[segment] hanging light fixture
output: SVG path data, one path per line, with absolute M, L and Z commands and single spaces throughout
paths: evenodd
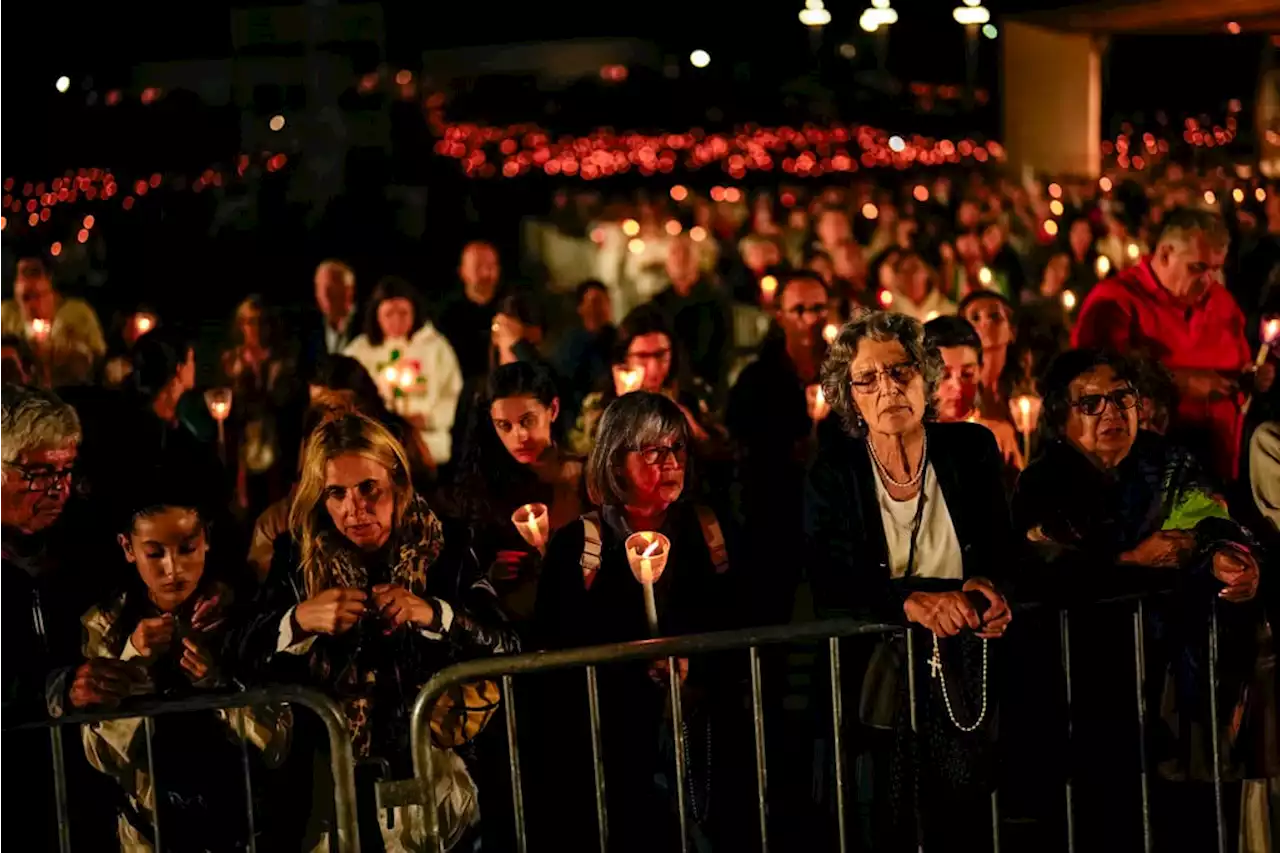
M 859 25 L 865 32 L 874 32 L 883 27 L 890 26 L 898 21 L 898 13 L 890 7 L 890 0 L 871 0 L 872 6 L 864 10 L 859 20 Z
M 820 28 L 831 22 L 831 13 L 825 8 L 823 0 L 806 0 L 804 9 L 799 12 L 799 21 L 806 26 L 814 28 Z

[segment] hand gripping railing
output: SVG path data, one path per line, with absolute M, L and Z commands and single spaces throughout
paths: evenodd
M 608 853 L 608 832 L 596 665 L 667 658 L 673 722 L 678 730 L 682 709 L 677 657 L 746 648 L 749 652 L 759 825 L 762 853 L 769 851 L 767 766 L 759 648 L 763 646 L 827 640 L 829 651 L 836 807 L 839 851 L 847 851 L 845 760 L 843 744 L 844 723 L 840 639 L 857 635 L 906 634 L 908 702 L 911 729 L 918 730 L 915 646 L 904 626 L 847 619 L 832 620 L 479 659 L 451 666 L 432 677 L 415 700 L 410 723 L 415 774 L 425 798 L 428 835 L 443 853 L 437 813 L 429 793 L 433 791 L 434 773 L 430 742 L 430 711 L 436 700 L 451 687 L 475 680 L 501 677 L 510 759 L 517 851 L 527 853 L 527 841 L 512 676 L 581 667 L 585 669 L 595 782 L 599 845 L 602 853 Z M 1080 603 L 1088 606 L 1134 603 L 1133 632 L 1143 844 L 1148 853 L 1153 849 L 1146 736 L 1144 621 L 1144 600 L 1152 596 L 1147 591 Z M 1210 613 L 1208 679 L 1218 851 L 1227 851 L 1223 810 L 1219 733 L 1217 725 L 1218 616 L 1216 600 Z M 1058 615 L 1069 741 L 1071 732 L 1072 677 L 1069 609 L 1059 609 Z M 682 851 L 688 851 L 688 820 L 685 800 L 687 764 L 682 738 L 675 737 L 676 784 Z M 1067 849 L 1072 853 L 1076 848 L 1072 774 L 1067 773 L 1064 783 Z M 994 790 L 991 796 L 993 850 L 1000 853 L 999 798 Z M 1015 605 L 1015 613 L 1054 609 L 1038 602 Z
M 357 818 L 353 755 L 347 720 L 341 709 L 331 698 L 317 691 L 295 686 L 284 685 L 232 693 L 203 694 L 174 699 L 141 699 L 112 710 L 80 713 L 4 727 L 5 732 L 45 729 L 50 731 L 54 777 L 54 787 L 60 851 L 70 853 L 71 849 L 62 728 L 118 719 L 145 718 L 146 755 L 155 790 L 161 790 L 161 780 L 155 778 L 152 756 L 153 718 L 178 713 L 287 703 L 304 707 L 316 714 L 324 724 L 329 738 L 336 814 L 336 845 L 339 853 L 359 853 L 360 845 Z M 252 791 L 247 761 L 244 766 L 250 832 L 250 851 L 257 851 L 253 836 Z M 161 853 L 163 843 L 158 809 L 153 810 L 154 851 Z

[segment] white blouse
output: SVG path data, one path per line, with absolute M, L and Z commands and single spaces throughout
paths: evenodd
M 923 492 L 925 503 L 916 542 L 915 562 L 912 577 L 963 580 L 963 564 L 960 544 L 933 466 L 930 462 L 924 475 L 925 485 Z M 904 501 L 895 500 L 888 493 L 878 472 L 873 472 L 878 500 L 887 544 L 891 577 L 898 578 L 905 576 L 910 553 L 911 535 L 920 495 Z
M 379 346 L 373 346 L 365 335 L 360 335 L 347 346 L 345 354 L 360 362 L 379 386 L 388 407 L 407 417 L 420 416 L 425 424 L 420 433 L 436 464 L 448 462 L 451 455 L 451 432 L 463 383 L 456 354 L 446 338 L 427 322 L 410 340 L 386 340 Z M 395 392 L 395 383 L 389 381 L 385 373 L 392 361 L 392 352 L 399 352 L 398 365 L 410 367 L 424 382 L 411 384 L 398 398 Z

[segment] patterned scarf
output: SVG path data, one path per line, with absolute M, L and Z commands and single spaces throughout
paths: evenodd
M 427 571 L 440 555 L 444 545 L 442 524 L 421 496 L 415 496 L 406 509 L 392 536 L 389 552 L 389 577 L 371 579 L 363 555 L 351 547 L 340 533 L 328 531 L 319 537 L 316 561 L 305 571 L 304 582 L 309 597 L 333 587 L 359 588 L 368 591 L 380 582 L 401 585 L 418 597 L 426 598 Z M 379 689 L 379 678 L 388 682 L 382 688 L 394 688 L 398 661 L 386 652 L 393 640 L 382 636 L 382 626 L 363 621 L 346 634 L 312 654 L 312 668 L 315 675 L 332 688 L 344 705 L 357 758 L 368 757 L 372 741 L 372 720 L 376 696 L 386 696 L 388 689 Z

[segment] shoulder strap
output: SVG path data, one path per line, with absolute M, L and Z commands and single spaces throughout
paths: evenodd
M 723 574 L 729 567 L 727 548 L 721 526 L 713 510 L 703 505 L 698 505 L 696 509 L 703 535 L 709 551 L 716 574 Z
M 583 581 L 585 589 L 589 590 L 601 564 L 602 541 L 599 514 L 593 511 L 582 516 L 584 539 L 583 549 L 580 561 L 583 573 Z

